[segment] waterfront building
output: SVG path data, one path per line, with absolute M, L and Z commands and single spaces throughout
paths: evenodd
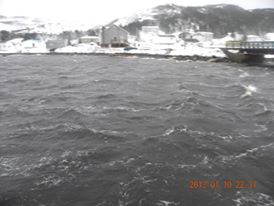
M 264 40 L 260 37 L 256 35 L 247 35 L 247 41 L 261 41 Z
M 21 52 L 21 50 L 23 38 L 16 38 L 11 40 L 10 40 L 6 42 L 0 43 L 0 53 L 16 53 Z
M 83 36 L 81 37 L 80 38 L 80 43 L 92 43 L 90 42 L 94 43 L 99 44 L 100 40 L 99 36 Z
M 139 41 L 143 42 L 152 43 L 154 42 L 155 38 L 159 35 L 160 31 L 160 28 L 157 26 L 143 26 L 141 30 L 140 32 L 139 30 Z
M 129 34 L 127 31 L 120 27 L 116 25 L 112 24 L 112 25 L 106 27 L 102 27 L 101 31 L 100 32 L 100 43 L 102 47 L 124 47 L 128 45 L 128 38 Z
M 48 50 L 53 51 L 59 48 L 62 48 L 68 45 L 68 40 L 66 39 L 53 39 L 46 41 L 46 46 Z
M 196 39 L 200 42 L 212 41 L 214 36 L 215 35 L 211 32 L 205 32 L 199 31 L 201 32 L 197 32 L 192 35 L 192 39 Z
M 22 44 L 22 52 L 27 53 L 44 53 L 48 51 L 46 45 L 46 44 L 43 40 L 39 40 L 29 39 L 30 40 L 23 41 Z
M 269 33 L 265 34 L 264 38 L 268 41 L 274 41 L 274 33 Z
M 145 33 L 151 33 L 158 34 L 160 32 L 160 28 L 157 26 L 142 26 L 142 27 L 141 31 Z

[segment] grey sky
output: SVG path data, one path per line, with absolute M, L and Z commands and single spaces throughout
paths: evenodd
M 114 19 L 132 14 L 144 9 L 150 8 L 154 6 L 169 3 L 173 3 L 184 6 L 199 6 L 207 4 L 216 4 L 225 3 L 238 5 L 246 9 L 263 8 L 274 8 L 274 0 L 208 0 L 204 1 L 200 0 L 95 0 L 97 1 L 91 0 L 0 0 L 0 15 L 13 15 L 32 16 L 37 17 L 59 19 L 88 21 L 94 23 L 105 23 Z

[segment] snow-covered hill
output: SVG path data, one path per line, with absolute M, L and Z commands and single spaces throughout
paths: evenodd
M 35 18 L 20 16 L 10 17 L 4 16 L 0 16 L 0 30 L 12 31 L 16 31 L 20 32 L 19 30 L 38 33 L 53 34 L 58 34 L 63 32 L 64 31 L 72 31 L 77 30 L 82 31 L 86 31 L 91 28 L 95 26 L 87 22 L 81 22 L 71 21 L 67 22 L 65 21 L 47 20 Z
M 215 37 L 223 37 L 229 32 L 236 32 L 244 34 L 253 34 L 260 35 L 266 33 L 274 32 L 274 26 L 273 22 L 274 16 L 274 9 L 264 9 L 246 10 L 240 7 L 233 5 L 221 4 L 196 7 L 185 7 L 173 4 L 165 4 L 136 13 L 127 17 L 117 19 L 111 22 L 124 28 L 134 35 L 144 26 L 158 25 L 165 33 L 173 33 L 178 31 L 195 30 L 214 32 Z M 90 24 L 88 19 L 85 21 L 78 22 L 72 21 L 73 17 L 68 21 L 45 20 L 36 18 L 24 17 L 12 17 L 0 16 L 0 30 L 4 30 L 11 31 L 25 29 L 29 28 L 29 32 L 52 34 L 62 33 L 64 31 L 73 31 L 77 30 L 82 31 L 86 31 L 95 27 L 95 25 Z
M 233 5 L 223 4 L 194 7 L 185 7 L 172 4 L 168 4 L 164 5 L 161 5 L 151 9 L 146 10 L 128 17 L 118 19 L 111 23 L 122 26 L 132 34 L 136 34 L 136 31 L 140 30 L 142 26 L 157 25 L 164 31 L 167 33 L 172 33 L 178 31 L 182 31 L 192 29 L 213 32 L 217 37 L 221 37 L 230 32 L 236 32 L 246 34 L 259 34 L 271 32 L 274 32 L 274 26 L 273 22 L 274 16 L 274 9 L 264 9 L 246 10 L 240 7 Z

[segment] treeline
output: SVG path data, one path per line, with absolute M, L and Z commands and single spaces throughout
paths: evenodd
M 40 35 L 34 32 L 35 33 L 22 33 L 10 32 L 5 30 L 1 30 L 3 31 L 0 31 L 0 42 L 4 42 L 17 38 L 23 38 L 24 40 L 35 39 L 39 39 L 40 37 Z

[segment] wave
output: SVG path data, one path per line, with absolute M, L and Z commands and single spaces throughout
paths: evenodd
M 244 152 L 237 154 L 226 156 L 221 156 L 221 160 L 223 163 L 227 163 L 229 161 L 240 159 L 244 157 L 246 157 L 252 155 L 256 153 L 259 153 L 261 149 L 261 152 L 267 149 L 268 148 L 272 148 L 274 146 L 274 142 L 271 143 L 250 149 L 248 149 Z
M 273 114 L 274 112 L 271 110 L 265 109 L 264 111 L 255 113 L 255 116 L 258 117 L 266 117 L 273 118 L 274 115 Z
M 152 110 L 160 110 L 173 111 L 171 110 L 177 111 L 184 108 L 186 103 L 184 102 L 186 101 L 179 100 L 175 100 L 170 103 L 166 104 L 162 106 L 157 106 L 152 108 Z
M 158 206 L 178 206 L 182 203 L 179 202 L 176 202 L 164 200 L 160 200 L 155 204 Z
M 274 206 L 274 201 L 272 196 L 262 193 L 258 193 L 251 191 L 237 191 L 236 195 L 236 199 L 233 199 L 233 200 L 236 204 L 236 206 L 246 206 L 250 205 L 265 206 Z
M 23 83 L 24 83 L 28 82 L 28 78 L 22 79 L 23 78 L 18 79 L 20 78 L 17 78 L 13 79 L 9 79 L 4 81 L 3 83 L 6 84 L 15 84 L 20 83 L 18 84 Z
M 245 72 L 243 73 L 238 77 L 243 78 L 251 76 L 249 74 L 249 73 Z
M 36 181 L 34 185 L 37 187 L 43 187 L 41 186 L 49 188 L 55 187 L 60 185 L 66 181 L 67 181 L 67 179 L 63 177 L 56 175 L 45 175 L 45 177 L 44 175 L 40 181 Z
M 104 110 L 112 112 L 110 111 L 120 111 L 135 112 L 133 113 L 142 111 L 145 109 L 137 109 L 133 107 L 121 106 L 113 107 L 105 106 L 101 108 Z
M 241 86 L 245 89 L 245 93 L 241 95 L 241 98 L 244 98 L 249 97 L 253 95 L 253 93 L 256 93 L 258 89 L 253 85 L 243 85 Z
M 165 131 L 162 135 L 163 136 L 168 136 L 175 133 L 185 133 L 190 135 L 197 134 L 195 135 L 206 136 L 217 136 L 219 138 L 223 139 L 226 137 L 221 135 L 220 136 L 213 132 L 209 132 L 196 130 L 191 129 L 186 125 L 182 126 L 184 127 L 175 127 L 173 126 Z
M 79 147 L 82 143 L 87 145 L 90 144 L 100 145 L 101 144 L 119 142 L 124 142 L 129 134 L 128 132 L 111 130 L 106 130 L 90 129 L 86 127 L 80 126 L 76 126 L 78 127 L 69 127 L 62 130 L 64 131 L 59 132 L 58 135 L 61 139 L 67 139 L 67 138 L 75 141 L 79 141 Z M 84 139 L 81 142 L 80 139 Z
M 4 101 L 11 98 L 16 98 L 16 95 L 9 92 L 0 91 L 0 99 L 2 99 Z
M 122 154 L 122 150 L 121 152 L 118 147 L 114 146 L 105 146 L 105 147 L 94 149 L 96 150 L 87 151 L 85 154 L 85 155 L 78 157 L 81 159 L 81 163 L 89 162 L 93 164 L 97 164 L 109 162 L 119 159 L 119 158 Z
M 234 84 L 229 84 L 222 86 L 224 93 L 220 93 L 220 96 L 223 97 L 233 97 L 235 98 L 240 96 L 242 98 L 248 97 L 253 95 L 254 93 L 258 93 L 258 88 L 255 86 L 251 84 L 249 85 L 245 85 L 241 83 L 232 83 Z M 217 90 L 217 94 L 219 94 L 220 90 Z
M 87 116 L 85 115 L 77 110 L 78 109 L 70 108 L 68 109 L 67 109 L 60 114 L 57 118 L 60 119 L 68 119 L 70 120 L 81 119 Z
M 103 94 L 105 95 L 100 95 L 96 97 L 96 98 L 100 100 L 107 99 L 111 99 L 116 98 L 116 95 L 112 94 Z

